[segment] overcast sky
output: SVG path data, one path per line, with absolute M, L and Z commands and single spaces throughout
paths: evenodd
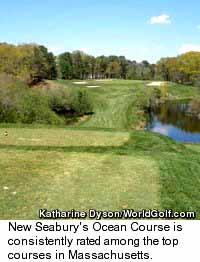
M 199 17 L 200 4 L 200 0 L 192 0 L 188 1 L 184 0 L 111 0 L 21 0 L 17 1 L 13 0 L 0 1 L 0 42 L 16 43 L 33 42 L 45 45 L 56 54 L 66 51 L 70 51 L 79 49 L 93 55 L 125 55 L 127 58 L 139 61 L 144 60 L 155 62 L 162 57 L 171 56 L 175 56 L 181 53 L 192 50 L 196 51 L 200 51 L 200 15 Z

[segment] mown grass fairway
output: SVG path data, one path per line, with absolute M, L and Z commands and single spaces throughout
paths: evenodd
M 0 215 L 0 219 L 23 218 L 30 219 L 38 217 L 38 208 L 67 210 L 71 209 L 82 210 L 93 208 L 104 210 L 139 209 L 171 209 L 179 211 L 197 211 L 199 219 L 200 203 L 200 144 L 186 145 L 174 141 L 164 136 L 144 131 L 136 131 L 142 128 L 145 118 L 143 107 L 148 99 L 151 90 L 145 83 L 137 81 L 116 81 L 104 82 L 88 81 L 92 85 L 97 85 L 101 87 L 89 89 L 95 105 L 94 110 L 95 114 L 89 117 L 85 122 L 65 127 L 31 126 L 1 125 L 0 134 Z M 51 84 L 66 85 L 66 88 L 75 86 L 72 81 L 57 81 Z M 194 87 L 192 95 L 199 96 L 199 90 Z M 191 96 L 191 92 L 184 92 L 184 96 Z M 4 136 L 5 128 L 8 132 L 8 136 Z M 176 91 L 176 96 L 180 95 L 179 91 Z

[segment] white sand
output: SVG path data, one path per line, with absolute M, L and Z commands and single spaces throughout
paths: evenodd
M 88 82 L 83 81 L 79 82 L 81 81 L 77 82 L 72 82 L 75 84 L 86 84 Z
M 155 81 L 153 82 L 152 82 L 146 85 L 149 86 L 160 86 L 165 82 Z
M 101 86 L 87 86 L 85 87 L 92 88 L 96 88 Z

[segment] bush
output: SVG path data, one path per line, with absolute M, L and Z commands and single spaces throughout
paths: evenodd
M 63 123 L 63 120 L 54 113 L 49 106 L 47 98 L 43 95 L 41 91 L 37 90 L 33 90 L 23 85 L 23 84 L 16 83 L 6 86 L 0 86 L 0 122 L 15 123 L 20 122 L 29 124 L 33 123 L 54 124 L 58 124 Z
M 195 99 L 191 101 L 190 101 L 186 112 L 189 114 L 192 114 L 197 116 L 200 117 L 200 99 Z
M 45 95 L 46 95 L 49 102 L 49 105 L 52 110 L 60 114 L 63 114 L 71 110 L 70 105 L 70 94 L 68 89 L 64 88 L 56 87 L 57 88 L 46 89 L 45 91 Z
M 92 106 L 92 102 L 86 90 L 82 89 L 72 89 L 72 91 L 70 95 L 70 106 L 73 110 L 79 114 L 84 114 L 91 113 L 93 110 Z
M 4 86 L 0 86 L 0 122 L 17 122 L 19 114 L 18 115 L 19 109 L 19 99 L 21 96 L 21 90 L 19 89 L 15 86 L 11 85 L 7 85 L 5 84 Z
M 16 104 L 10 93 L 5 91 L 6 90 L 1 90 L 0 99 L 0 122 L 17 122 L 17 111 Z
M 160 87 L 155 87 L 153 91 L 153 94 L 154 98 L 159 99 L 162 97 L 162 92 Z
M 0 87 L 7 87 L 14 83 L 14 79 L 10 76 L 4 73 L 0 73 Z
M 29 91 L 29 92 L 24 95 L 20 101 L 20 122 L 25 123 L 31 124 L 31 123 L 52 124 L 57 124 L 62 123 L 61 119 L 50 109 L 47 98 L 38 91 L 32 90 Z
M 32 89 L 22 83 L 18 82 L 14 82 L 9 79 L 3 78 L 3 80 L 0 84 L 0 122 L 15 123 L 19 122 L 29 124 L 35 123 L 48 124 L 63 124 L 65 121 L 64 117 L 66 117 L 72 113 L 76 115 L 81 115 L 92 112 L 91 102 L 87 93 L 86 90 L 82 90 L 77 88 L 72 89 L 62 88 L 62 87 L 50 89 Z
M 75 113 L 73 114 L 81 115 L 89 113 L 93 112 L 92 111 L 92 103 L 90 98 L 86 90 L 77 88 L 73 88 L 69 89 L 64 87 L 56 87 L 58 88 L 47 89 L 45 92 L 48 98 L 49 102 L 49 104 L 52 110 L 60 114 Z

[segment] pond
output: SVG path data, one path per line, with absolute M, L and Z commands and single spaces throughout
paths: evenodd
M 194 101 L 192 102 L 188 100 L 182 100 L 180 101 L 168 101 L 164 103 L 153 106 L 150 113 L 150 117 L 149 122 L 146 128 L 148 130 L 168 136 L 178 141 L 187 142 L 200 142 L 200 119 L 197 113 L 191 115 L 192 107 L 196 107 L 199 111 L 199 104 L 194 105 Z

